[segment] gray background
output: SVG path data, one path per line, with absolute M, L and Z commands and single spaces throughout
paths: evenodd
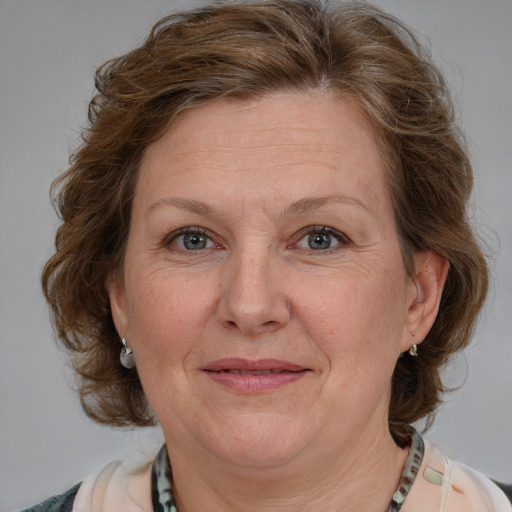
M 23 507 L 69 487 L 100 465 L 127 452 L 148 453 L 155 449 L 161 439 L 159 431 L 123 432 L 100 427 L 85 418 L 72 391 L 72 377 L 65 369 L 65 357 L 56 349 L 39 283 L 39 273 L 46 258 L 50 255 L 57 221 L 48 200 L 48 188 L 53 178 L 66 168 L 67 156 L 78 140 L 79 130 L 84 121 L 87 103 L 93 91 L 92 75 L 96 65 L 136 45 L 159 17 L 172 8 L 195 5 L 191 1 L 151 0 L 0 0 L 0 421 L 0 511 Z M 448 454 L 494 477 L 512 482 L 512 351 L 510 317 L 512 298 L 512 198 L 512 64 L 512 1 L 506 0 L 381 0 L 377 3 L 395 14 L 431 40 L 433 53 L 445 72 L 459 104 L 462 123 L 468 134 L 476 171 L 474 218 L 489 246 L 494 279 L 490 297 L 473 345 L 445 374 L 450 385 L 466 384 L 449 397 L 429 434 Z

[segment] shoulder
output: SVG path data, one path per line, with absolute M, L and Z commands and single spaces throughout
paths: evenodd
M 448 512 L 512 512 L 512 505 L 502 489 L 479 472 L 465 465 L 449 459 L 445 454 L 434 445 L 425 440 L 425 452 L 422 462 L 408 498 L 402 510 L 406 512 L 418 510 Z
M 152 462 L 140 463 L 133 460 L 112 462 L 89 476 L 81 483 L 76 485 L 61 495 L 51 497 L 39 504 L 21 511 L 23 512 L 108 512 L 120 510 L 124 512 L 139 512 L 143 510 L 152 510 L 151 476 Z
M 75 498 L 79 490 L 81 484 L 77 484 L 63 494 L 51 497 L 37 505 L 26 509 L 22 512 L 71 512 Z
M 129 460 L 124 462 L 113 462 L 91 475 L 83 482 L 75 499 L 73 512 L 108 512 L 114 510 L 121 510 L 125 512 L 139 512 L 143 510 L 152 510 L 151 479 L 152 462 L 141 464 Z

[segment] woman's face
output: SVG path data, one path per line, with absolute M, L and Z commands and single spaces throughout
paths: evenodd
M 116 327 L 133 349 L 140 378 L 151 407 L 162 426 L 172 458 L 181 452 L 247 467 L 278 466 L 309 457 L 313 453 L 329 456 L 357 443 L 362 436 L 389 436 L 387 422 L 391 378 L 398 355 L 411 345 L 412 317 L 417 292 L 403 265 L 384 168 L 374 137 L 356 106 L 324 94 L 280 93 L 249 102 L 220 101 L 185 112 L 162 138 L 148 148 L 143 158 L 134 202 L 122 284 L 108 284 Z

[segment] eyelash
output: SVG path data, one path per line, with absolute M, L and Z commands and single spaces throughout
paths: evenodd
M 301 250 L 326 254 L 333 252 L 343 247 L 351 244 L 351 240 L 344 234 L 330 227 L 326 226 L 315 225 L 313 226 L 308 226 L 299 231 L 296 236 L 297 241 L 287 246 L 287 248 L 294 248 Z M 190 235 L 205 236 L 210 242 L 214 244 L 216 249 L 223 247 L 216 243 L 208 231 L 203 228 L 197 227 L 185 227 L 174 231 L 162 238 L 160 245 L 176 252 L 186 253 L 190 254 L 196 252 L 201 252 L 206 249 L 210 249 L 213 247 L 207 247 L 194 251 L 176 247 L 172 248 L 172 243 L 182 236 Z M 303 240 L 307 236 L 312 234 L 326 234 L 335 238 L 338 243 L 334 247 L 330 247 L 320 250 L 315 250 L 311 248 L 307 248 L 297 247 L 297 244 Z
M 195 227 L 184 227 L 186 228 L 181 228 L 169 234 L 162 238 L 161 242 L 161 246 L 166 247 L 176 252 L 187 253 L 192 253 L 197 251 L 188 250 L 180 248 L 172 248 L 172 243 L 176 241 L 179 237 L 188 235 L 192 235 L 202 236 L 206 237 L 209 241 L 213 242 L 217 249 L 219 246 L 214 241 L 212 236 L 203 228 Z M 200 252 L 199 250 L 196 252 Z
M 297 235 L 298 241 L 288 247 L 298 246 L 296 245 L 307 236 L 313 234 L 326 234 L 331 236 L 336 239 L 337 242 L 339 242 L 336 246 L 332 247 L 322 250 L 315 250 L 310 248 L 309 251 L 314 252 L 326 254 L 333 252 L 352 243 L 350 239 L 343 233 L 338 231 L 331 227 L 318 225 L 309 226 L 301 230 Z M 302 247 L 297 249 L 303 249 Z

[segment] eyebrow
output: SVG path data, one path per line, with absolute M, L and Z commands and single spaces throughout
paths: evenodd
M 283 212 L 282 216 L 298 216 L 316 210 L 329 203 L 333 202 L 357 205 L 369 211 L 369 207 L 359 199 L 341 195 L 333 195 L 322 197 L 310 197 L 301 199 L 293 203 Z M 150 205 L 147 216 L 155 209 L 162 205 L 167 205 L 175 207 L 181 210 L 203 216 L 207 216 L 214 213 L 214 209 L 209 205 L 201 201 L 190 199 L 171 197 L 161 199 Z
M 184 211 L 201 215 L 206 216 L 211 214 L 213 210 L 210 206 L 203 202 L 191 199 L 178 198 L 172 197 L 163 198 L 150 205 L 149 210 L 148 208 L 147 216 L 155 209 L 161 205 L 166 205 L 173 206 Z
M 308 212 L 318 209 L 324 205 L 333 202 L 357 205 L 367 210 L 369 210 L 368 206 L 363 202 L 356 198 L 340 195 L 331 195 L 333 196 L 317 197 L 311 197 L 302 199 L 294 203 L 287 208 L 284 213 L 285 216 L 301 215 Z

